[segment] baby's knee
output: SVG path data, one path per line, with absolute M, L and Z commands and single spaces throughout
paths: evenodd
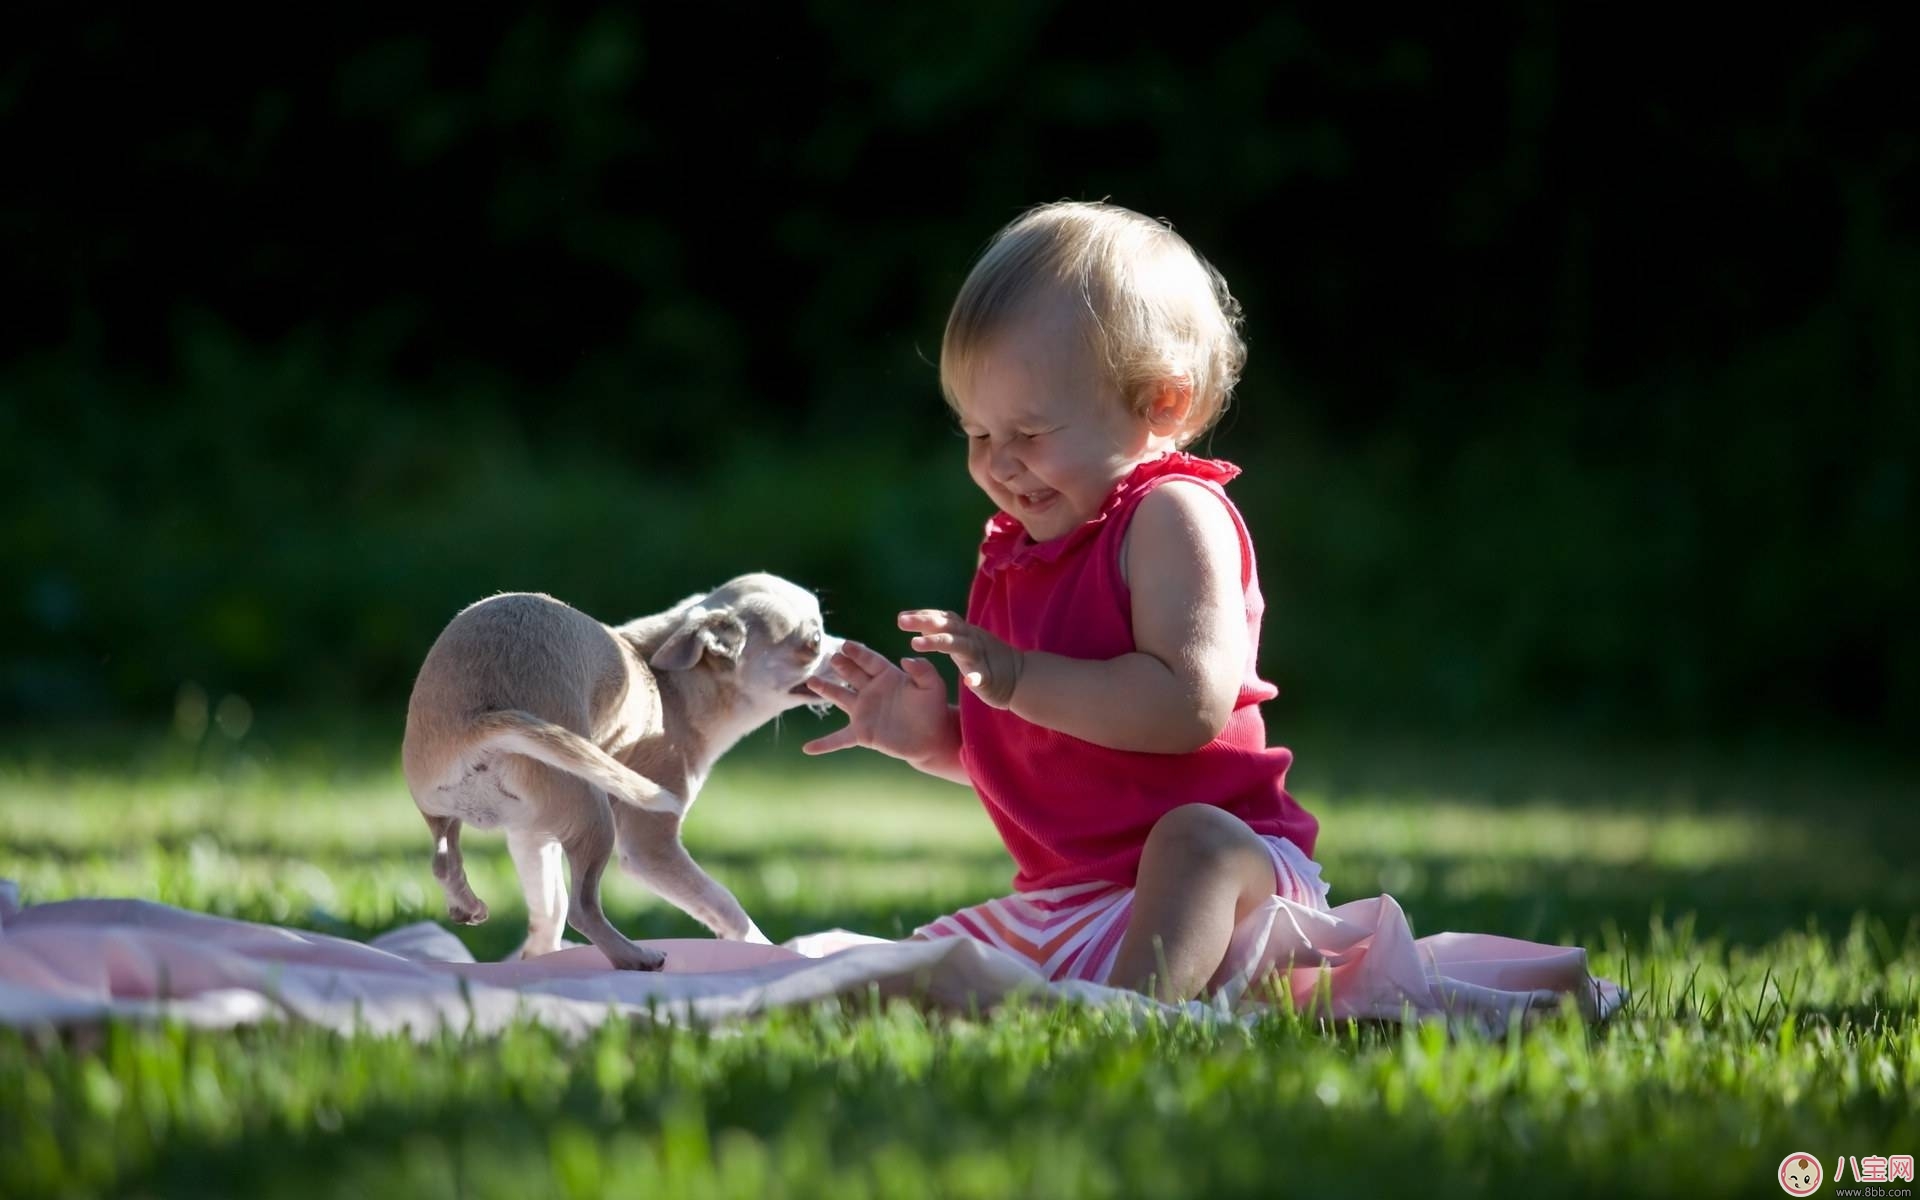
M 1169 811 L 1156 822 L 1146 842 L 1145 853 L 1150 856 L 1173 858 L 1192 868 L 1220 867 L 1240 860 L 1267 861 L 1267 851 L 1259 836 L 1244 822 L 1226 810 L 1207 804 L 1188 804 Z

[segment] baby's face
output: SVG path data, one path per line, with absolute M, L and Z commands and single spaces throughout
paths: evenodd
M 1153 434 L 1145 419 L 1131 413 L 1092 363 L 1068 303 L 1054 302 L 997 335 L 982 350 L 956 399 L 962 429 L 968 438 L 968 466 L 971 477 L 998 507 L 1015 517 L 1036 542 L 1067 534 L 1094 516 L 1113 487 L 1139 463 L 1172 447 L 1170 439 Z

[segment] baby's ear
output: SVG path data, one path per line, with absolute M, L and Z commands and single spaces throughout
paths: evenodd
M 744 624 L 734 615 L 724 610 L 711 610 L 696 605 L 687 611 L 678 627 L 650 658 L 650 665 L 657 669 L 672 671 L 692 669 L 704 655 L 716 658 L 731 666 L 737 662 L 745 647 L 746 631 Z
M 1174 437 L 1184 428 L 1192 412 L 1193 392 L 1191 379 L 1185 375 L 1169 377 L 1151 385 L 1144 412 L 1152 433 Z

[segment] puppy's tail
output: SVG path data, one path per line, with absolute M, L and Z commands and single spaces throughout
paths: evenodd
M 496 710 L 479 715 L 469 726 L 477 736 L 476 745 L 486 745 L 525 756 L 583 779 L 609 792 L 617 799 L 646 810 L 678 814 L 685 810 L 685 800 L 618 761 L 587 739 L 567 729 L 520 710 Z

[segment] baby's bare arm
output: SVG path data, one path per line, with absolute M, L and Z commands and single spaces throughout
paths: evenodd
M 1138 508 L 1125 543 L 1123 564 L 1131 592 L 1135 652 L 1106 660 L 1084 660 L 1036 651 L 1018 651 L 951 613 L 923 609 L 901 614 L 900 627 L 922 634 L 912 641 L 915 648 L 954 656 L 964 682 L 989 704 L 1009 709 L 1031 722 L 1107 747 L 1155 753 L 1189 753 L 1220 735 L 1232 713 L 1248 652 L 1238 531 L 1219 499 L 1199 486 L 1175 482 L 1156 489 Z

